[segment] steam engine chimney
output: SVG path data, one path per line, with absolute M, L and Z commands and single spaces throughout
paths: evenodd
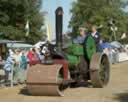
M 62 39 L 63 25 L 63 8 L 62 7 L 58 7 L 55 12 L 56 16 L 56 44 L 59 50 L 60 49 L 61 51 L 62 43 Z

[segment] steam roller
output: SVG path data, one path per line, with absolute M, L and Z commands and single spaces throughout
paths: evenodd
M 61 7 L 57 8 L 55 13 L 56 15 L 56 43 L 55 45 L 48 41 L 44 44 L 42 46 L 42 54 L 46 57 L 40 62 L 42 63 L 31 65 L 27 73 L 27 88 L 28 92 L 32 95 L 47 96 L 64 96 L 63 91 L 68 87 L 74 86 L 78 86 L 81 84 L 91 82 L 93 87 L 101 88 L 107 85 L 109 81 L 110 71 L 110 67 L 109 60 L 106 54 L 103 53 L 98 51 L 98 45 L 95 38 L 93 36 L 89 35 L 85 38 L 84 44 L 75 44 L 71 39 L 63 41 L 62 40 L 63 16 L 63 10 Z

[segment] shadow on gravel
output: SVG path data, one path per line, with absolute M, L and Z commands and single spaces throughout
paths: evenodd
M 77 88 L 81 87 L 92 88 L 92 84 L 89 82 L 81 82 L 77 83 L 71 83 L 70 88 Z
M 72 83 L 69 85 L 68 85 L 61 87 L 60 88 L 61 92 L 63 89 L 63 91 L 67 89 L 68 87 L 71 88 L 77 88 L 81 87 L 92 88 L 92 84 L 89 82 L 78 82 L 80 83 L 76 82 L 78 83 Z M 30 95 L 26 87 L 24 87 L 20 90 L 19 94 L 27 96 L 32 96 L 31 93 Z
M 23 87 L 19 93 L 20 94 L 30 96 L 30 94 L 28 92 L 27 88 L 25 86 L 24 89 Z
M 128 102 L 128 92 L 124 92 L 126 93 L 120 93 L 116 94 L 116 95 L 115 99 L 121 102 Z

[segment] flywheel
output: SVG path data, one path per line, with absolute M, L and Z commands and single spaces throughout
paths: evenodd
M 90 61 L 93 54 L 96 53 L 96 42 L 94 38 L 90 35 L 86 37 L 84 44 L 84 51 L 85 59 L 89 61 Z

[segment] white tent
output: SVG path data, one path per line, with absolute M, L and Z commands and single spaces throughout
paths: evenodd
M 46 41 L 41 41 L 37 42 L 34 46 L 34 47 L 39 48 L 41 48 L 39 47 L 46 43 Z
M 111 45 L 114 47 L 118 48 L 122 48 L 124 46 L 122 44 L 117 41 L 113 41 L 112 43 L 111 41 Z

